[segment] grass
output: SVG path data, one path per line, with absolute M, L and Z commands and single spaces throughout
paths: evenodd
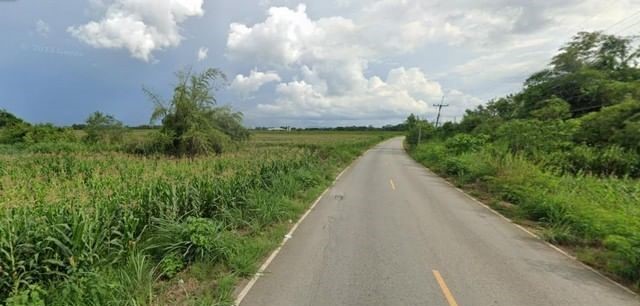
M 288 226 L 331 181 L 339 170 L 372 145 L 394 134 L 370 132 L 261 132 L 239 150 L 221 155 L 186 159 L 134 156 L 112 151 L 81 151 L 42 153 L 20 150 L 5 150 L 0 155 L 0 300 L 9 305 L 28 305 L 42 303 L 49 305 L 146 305 L 169 304 L 198 305 L 230 305 L 235 282 L 254 273 L 260 260 L 277 245 Z
M 434 171 L 450 179 L 467 190 L 481 193 L 486 201 L 505 214 L 524 223 L 534 223 L 543 238 L 571 250 L 579 259 L 637 290 L 640 288 L 640 182 L 636 179 L 608 177 L 599 177 L 585 174 L 571 175 L 554 173 L 520 155 L 514 155 L 488 144 L 476 149 L 463 152 L 453 152 L 443 141 L 433 140 L 409 151 L 414 158 Z

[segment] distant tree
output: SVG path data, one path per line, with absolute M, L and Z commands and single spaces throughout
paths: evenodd
M 13 114 L 5 110 L 1 109 L 0 110 L 0 128 L 3 128 L 9 126 L 25 123 L 23 120 L 17 117 Z
M 87 118 L 85 124 L 85 130 L 87 134 L 84 140 L 89 143 L 105 143 L 109 144 L 116 143 L 121 141 L 124 133 L 124 127 L 121 121 L 117 120 L 115 117 L 96 111 Z
M 25 144 L 48 143 L 71 142 L 77 141 L 77 139 L 71 130 L 72 129 L 61 127 L 57 127 L 49 123 L 44 124 L 37 124 L 29 127 L 22 140 Z
M 416 146 L 421 142 L 425 141 L 434 136 L 435 128 L 432 124 L 425 120 L 422 120 L 418 117 L 412 114 L 406 119 L 407 130 L 407 134 L 406 139 L 407 143 L 411 146 Z
M 72 124 L 71 128 L 75 130 L 82 130 L 86 128 L 86 124 L 84 123 L 80 123 L 82 124 Z
M 146 89 L 144 90 L 156 106 L 151 118 L 151 123 L 159 121 L 163 124 L 161 132 L 171 139 L 169 146 L 169 152 L 180 156 L 185 155 L 192 156 L 197 154 L 213 152 L 220 153 L 233 141 L 239 141 L 248 139 L 250 133 L 241 125 L 242 113 L 234 112 L 229 107 L 217 107 L 215 97 L 212 92 L 217 89 L 220 81 L 226 81 L 226 77 L 219 69 L 208 69 L 201 73 L 194 73 L 190 70 L 177 72 L 178 84 L 175 86 L 172 99 L 166 103 L 157 95 Z
M 412 129 L 417 126 L 418 119 L 412 112 L 407 118 L 405 122 L 406 126 L 408 130 Z

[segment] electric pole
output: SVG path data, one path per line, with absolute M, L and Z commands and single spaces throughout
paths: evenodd
M 438 112 L 436 120 L 435 127 L 437 128 L 439 124 L 440 114 L 441 116 L 441 111 L 442 107 L 447 107 L 450 105 L 448 104 L 443 104 L 445 97 L 443 94 L 442 100 L 440 104 L 433 104 L 433 106 L 438 107 Z

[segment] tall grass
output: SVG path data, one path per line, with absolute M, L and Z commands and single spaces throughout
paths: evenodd
M 483 191 L 498 201 L 505 201 L 516 204 L 510 212 L 517 217 L 535 221 L 542 227 L 541 233 L 547 240 L 573 248 L 579 258 L 633 285 L 637 288 L 640 284 L 640 182 L 636 179 L 608 177 L 599 177 L 581 173 L 574 175 L 553 172 L 521 155 L 515 155 L 492 144 L 487 144 L 478 148 L 461 152 L 454 151 L 444 141 L 433 140 L 411 151 L 413 157 L 433 170 L 455 180 L 458 184 Z
M 191 159 L 177 159 L 160 157 L 146 158 L 111 152 L 10 153 L 0 154 L 0 300 L 10 305 L 36 304 L 42 302 L 53 305 L 86 304 L 144 305 L 157 303 L 155 286 L 159 280 L 170 279 L 195 262 L 206 262 L 219 267 L 229 275 L 244 276 L 253 272 L 256 263 L 273 244 L 264 238 L 274 225 L 293 218 L 305 208 L 300 200 L 328 183 L 336 171 L 364 150 L 387 136 L 373 133 L 356 134 L 308 136 L 331 140 L 313 144 L 284 140 L 277 144 L 259 145 L 259 138 L 241 150 L 216 157 L 202 157 Z M 231 290 L 222 280 L 218 285 Z M 213 300 L 223 301 L 218 295 Z

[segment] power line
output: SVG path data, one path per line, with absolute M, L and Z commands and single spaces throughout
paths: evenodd
M 639 14 L 640 14 L 640 9 L 632 14 L 616 22 L 603 30 L 603 32 L 605 32 L 618 25 L 635 16 Z
M 640 24 L 640 20 L 623 29 L 616 32 L 614 33 L 617 34 L 622 33 L 631 28 L 632 28 L 637 25 Z

